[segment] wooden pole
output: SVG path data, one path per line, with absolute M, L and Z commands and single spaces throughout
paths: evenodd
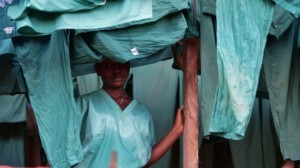
M 198 144 L 198 82 L 197 73 L 199 62 L 199 40 L 196 38 L 193 38 L 184 40 L 184 47 L 185 49 L 183 57 L 184 89 L 184 98 L 185 118 L 185 122 L 183 140 L 183 168 L 198 168 L 198 161 L 199 163 L 198 152 L 199 149 Z

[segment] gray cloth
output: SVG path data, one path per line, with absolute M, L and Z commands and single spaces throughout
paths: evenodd
M 281 6 L 288 11 L 294 15 L 294 16 L 298 18 L 299 16 L 300 18 L 300 1 L 298 0 L 272 0 L 276 3 Z
M 292 24 L 295 20 L 295 17 L 292 15 L 287 11 L 283 8 L 278 5 L 276 5 L 274 13 L 273 18 L 269 32 L 269 35 L 272 35 L 276 37 L 276 38 L 280 38 L 280 37 Z
M 81 149 L 77 117 L 75 100 L 74 99 L 70 65 L 68 43 L 68 37 L 66 31 L 56 31 L 51 36 L 31 37 L 22 37 L 14 38 L 13 40 L 18 58 L 24 73 L 25 78 L 28 85 L 29 95 L 30 101 L 32 105 L 39 129 L 41 140 L 51 167 L 56 167 L 60 168 L 69 167 L 74 164 L 79 162 L 82 158 L 82 149 Z
M 300 160 L 300 135 L 298 134 L 300 127 L 300 99 L 299 95 L 300 77 L 300 70 L 299 51 L 297 48 L 299 32 L 299 18 L 278 40 L 269 36 L 265 52 L 264 62 L 263 66 L 265 74 L 267 86 L 270 98 L 273 117 L 280 144 L 282 154 L 285 159 Z
M 209 127 L 211 123 L 212 113 L 214 106 L 215 98 L 217 89 L 218 73 L 216 53 L 215 29 L 214 26 L 216 21 L 211 15 L 201 14 L 201 39 L 200 37 L 201 43 L 200 48 L 201 56 L 201 89 L 202 91 L 200 95 L 200 109 L 202 116 L 201 124 L 203 127 L 204 136 L 209 136 Z
M 25 165 L 25 151 L 24 147 L 25 131 L 25 124 L 24 122 L 21 122 L 17 123 L 0 123 L 0 165 L 7 165 L 15 167 L 24 167 Z
M 280 167 L 280 165 L 277 165 L 277 156 L 279 149 L 278 141 L 277 137 L 273 123 L 269 100 L 263 99 L 256 99 L 253 107 L 252 114 L 245 136 L 243 140 L 229 140 L 230 148 L 232 156 L 233 162 L 235 168 L 273 168 Z

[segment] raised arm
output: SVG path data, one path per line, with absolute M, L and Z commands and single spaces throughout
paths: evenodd
M 182 135 L 184 126 L 184 118 L 183 107 L 181 106 L 182 107 L 178 108 L 176 116 L 175 123 L 171 130 L 156 144 L 153 146 L 152 150 L 152 154 L 150 159 L 146 165 L 145 167 L 149 167 L 150 166 L 160 159 L 168 150 L 181 135 Z

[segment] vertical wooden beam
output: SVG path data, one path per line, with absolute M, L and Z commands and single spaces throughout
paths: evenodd
M 199 160 L 198 155 L 198 148 L 199 150 L 198 143 L 198 82 L 197 73 L 199 62 L 199 40 L 196 38 L 193 38 L 184 40 L 184 48 L 185 48 L 183 57 L 184 89 L 184 97 L 185 119 L 185 123 L 183 139 L 183 168 L 198 168 L 198 164 Z

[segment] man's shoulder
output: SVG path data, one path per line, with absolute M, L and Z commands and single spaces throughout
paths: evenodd
M 98 97 L 99 95 L 100 90 L 97 90 L 83 95 L 81 96 L 80 97 L 84 99 L 88 99 L 97 95 Z
M 95 96 L 99 97 L 99 90 L 98 90 L 91 92 L 80 96 L 76 98 L 77 103 L 79 101 L 87 101 L 93 99 L 95 98 L 93 97 L 97 97 Z
M 135 110 L 136 110 L 140 113 L 144 113 L 151 116 L 149 109 L 146 105 L 134 99 L 136 101 Z

